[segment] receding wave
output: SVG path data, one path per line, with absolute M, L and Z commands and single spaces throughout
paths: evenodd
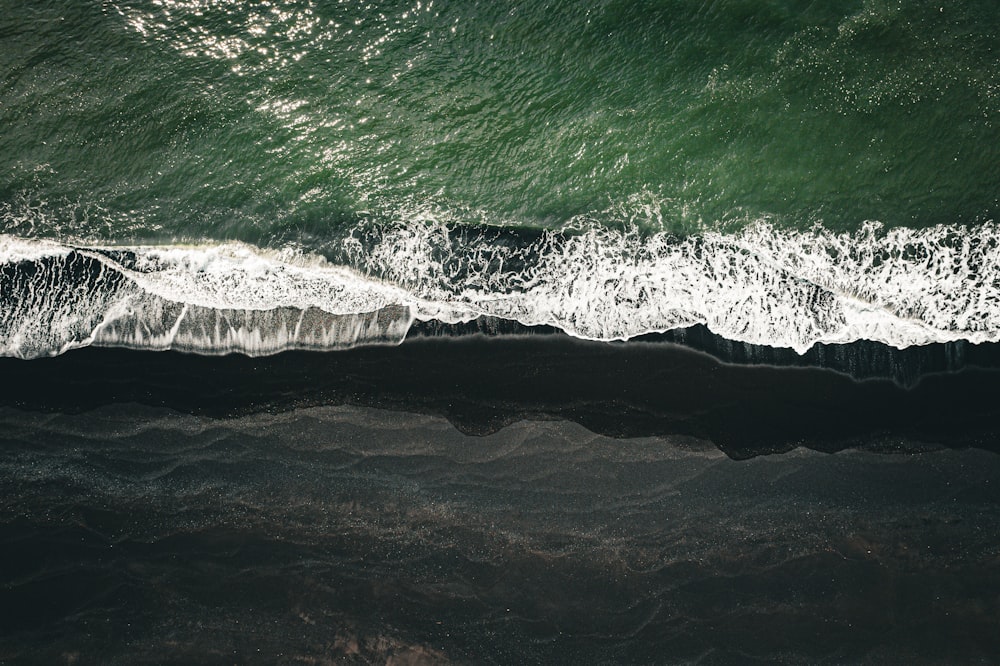
M 75 248 L 6 238 L 0 240 L 3 320 L 0 324 L 0 354 L 25 358 L 53 355 L 88 344 L 161 350 L 172 349 L 208 354 L 239 352 L 256 356 L 291 349 L 341 349 L 361 344 L 400 343 L 413 321 L 402 293 L 335 267 L 314 267 L 234 244 L 210 248 Z
M 263 250 L 235 243 L 209 247 L 83 247 L 0 235 L 0 354 L 28 358 L 50 355 L 88 344 L 155 349 L 176 349 L 209 354 L 236 352 L 258 355 L 289 349 L 335 349 L 367 344 L 401 342 L 415 319 L 456 323 L 485 315 L 530 326 L 548 324 L 576 337 L 600 340 L 623 339 L 700 324 L 733 341 L 806 351 L 816 343 L 880 342 L 896 347 L 955 341 L 988 342 L 1000 340 L 1000 230 L 994 225 L 885 230 L 874 222 L 853 233 L 783 231 L 762 223 L 733 234 L 712 232 L 686 237 L 582 225 L 542 233 L 411 222 L 361 226 L 329 253 L 337 262 L 304 252 Z

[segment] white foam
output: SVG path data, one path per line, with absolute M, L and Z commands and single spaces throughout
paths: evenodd
M 73 348 L 92 344 L 150 349 L 178 349 L 207 354 L 239 352 L 257 356 L 289 349 L 336 349 L 365 344 L 399 344 L 413 322 L 405 292 L 324 262 L 321 258 L 259 251 L 237 243 L 208 248 L 189 247 L 105 248 L 74 249 L 53 243 L 0 237 L 0 281 L 6 292 L 0 295 L 0 355 L 28 358 L 58 354 Z
M 996 341 L 1000 334 L 1000 230 L 993 222 L 970 228 L 945 226 L 884 231 L 878 223 L 867 223 L 856 233 L 833 233 L 819 228 L 803 232 L 779 230 L 761 222 L 733 235 L 712 232 L 681 239 L 665 233 L 644 234 L 592 226 L 580 232 L 546 235 L 528 247 L 513 249 L 483 241 L 456 239 L 443 224 L 397 224 L 376 232 L 377 241 L 356 249 L 353 259 L 372 273 L 406 288 L 417 300 L 416 316 L 422 319 L 486 314 L 533 324 L 553 325 L 579 337 L 602 340 L 621 339 L 698 324 L 732 340 L 805 352 L 816 343 L 846 343 L 858 340 L 880 341 L 898 348 L 953 340 Z M 513 263 L 517 271 L 503 269 Z
M 406 293 L 389 285 L 365 279 L 347 268 L 330 265 L 320 257 L 290 252 L 270 252 L 239 243 L 229 243 L 213 247 L 143 247 L 132 250 L 136 255 L 134 266 L 122 270 L 143 290 L 166 300 L 216 309 L 266 310 L 285 307 L 302 309 L 315 307 L 332 314 L 355 314 L 369 312 L 410 300 Z M 95 255 L 106 262 L 106 257 Z
M 805 351 L 814 344 L 875 340 L 897 347 L 961 340 L 983 342 L 1000 340 L 1000 229 L 995 225 L 885 230 L 871 223 L 854 233 L 834 233 L 820 229 L 793 233 L 761 223 L 731 235 L 712 232 L 685 238 L 577 224 L 575 229 L 543 234 L 531 243 L 496 242 L 474 230 L 466 232 L 424 219 L 362 228 L 344 244 L 345 254 L 356 271 L 298 251 L 273 252 L 233 243 L 210 247 L 69 248 L 56 243 L 0 236 L 0 276 L 11 293 L 0 295 L 0 354 L 25 357 L 53 354 L 87 344 L 187 350 L 202 353 L 271 353 L 290 348 L 331 349 L 370 343 L 399 343 L 415 318 L 458 322 L 486 314 L 531 325 L 547 324 L 582 338 L 613 340 L 700 324 L 731 340 Z M 31 275 L 12 265 L 33 261 Z
M 143 299 L 141 308 L 133 308 L 126 314 L 104 323 L 95 329 L 92 341 L 95 345 L 157 350 L 173 349 L 214 355 L 238 352 L 255 356 L 271 354 L 290 349 L 332 350 L 348 348 L 364 344 L 399 344 L 414 321 L 406 308 L 392 307 L 377 311 L 343 315 L 336 315 L 314 308 L 303 309 L 283 308 L 268 310 L 230 310 L 178 304 L 151 298 Z
M 71 249 L 54 242 L 42 239 L 36 240 L 29 240 L 10 235 L 0 234 L 0 264 L 11 264 L 23 261 L 33 261 L 45 257 L 51 257 L 64 256 L 69 253 Z

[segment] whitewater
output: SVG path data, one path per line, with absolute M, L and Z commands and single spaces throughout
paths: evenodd
M 87 345 L 224 354 L 265 355 L 289 349 L 335 350 L 366 344 L 399 344 L 416 321 L 465 322 L 486 316 L 533 326 L 553 326 L 577 338 L 612 341 L 700 325 L 729 340 L 805 352 L 818 343 L 880 342 L 898 348 L 962 340 L 975 343 L 1000 341 L 1000 229 L 992 222 L 972 227 L 886 228 L 870 222 L 854 233 L 836 233 L 817 227 L 807 231 L 783 230 L 762 222 L 728 234 L 708 232 L 688 237 L 579 224 L 531 235 L 484 230 L 439 223 L 419 222 L 359 226 L 340 243 L 335 259 L 299 248 L 264 249 L 243 243 L 121 247 L 0 235 L 0 355 L 26 358 L 49 356 Z

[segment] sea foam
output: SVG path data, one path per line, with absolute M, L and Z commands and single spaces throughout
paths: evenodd
M 198 352 L 264 354 L 295 348 L 335 349 L 364 344 L 401 342 L 414 320 L 460 322 L 482 316 L 556 327 L 578 338 L 618 340 L 700 324 L 729 340 L 805 351 L 815 344 L 871 340 L 898 347 L 964 340 L 976 343 L 1000 340 L 1000 229 L 993 225 L 886 230 L 873 222 L 850 234 L 823 230 L 785 231 L 761 223 L 732 234 L 710 232 L 687 237 L 584 225 L 537 234 L 412 221 L 359 227 L 335 252 L 345 266 L 300 251 L 269 251 L 234 242 L 211 247 L 131 247 L 74 246 L 0 235 L 0 354 L 25 358 L 51 355 L 89 344 Z
M 974 227 L 939 226 L 923 229 L 885 229 L 877 223 L 867 223 L 855 233 L 833 233 L 817 227 L 809 231 L 785 231 L 760 222 L 733 234 L 710 232 L 688 237 L 593 226 L 548 233 L 522 246 L 500 243 L 488 235 L 461 233 L 443 224 L 381 226 L 366 232 L 350 257 L 355 265 L 402 288 L 437 307 L 450 308 L 463 316 L 470 311 L 535 325 L 552 325 L 578 337 L 600 340 L 623 339 L 700 324 L 729 340 L 794 349 L 801 354 L 817 343 L 881 342 L 897 348 L 947 341 L 995 342 L 1000 334 L 1000 230 L 992 223 Z M 424 319 L 425 311 L 418 307 L 416 317 Z M 447 318 L 447 311 L 429 315 Z

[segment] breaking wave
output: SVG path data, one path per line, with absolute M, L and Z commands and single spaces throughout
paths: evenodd
M 805 351 L 817 343 L 881 342 L 897 348 L 962 340 L 975 343 L 1000 341 L 1000 230 L 992 223 L 971 227 L 893 228 L 869 222 L 856 232 L 786 231 L 758 223 L 733 234 L 710 232 L 688 237 L 576 224 L 558 231 L 537 232 L 414 222 L 360 225 L 324 257 L 300 251 L 269 251 L 233 242 L 213 247 L 83 247 L 0 235 L 0 354 L 25 358 L 51 355 L 89 344 L 221 354 L 235 351 L 258 356 L 288 349 L 339 349 L 364 344 L 400 343 L 415 320 L 455 323 L 488 316 L 531 326 L 548 324 L 576 337 L 599 340 L 624 339 L 701 324 L 728 340 Z
M 244 245 L 228 244 L 212 248 L 79 248 L 0 237 L 0 276 L 2 321 L 0 325 L 0 354 L 24 358 L 53 355 L 88 344 L 160 350 L 173 349 L 208 354 L 240 353 L 262 355 L 289 349 L 339 349 L 363 344 L 400 343 L 413 321 L 400 291 L 363 279 L 344 269 L 263 252 Z
M 522 241 L 514 230 L 402 224 L 373 227 L 354 234 L 348 247 L 349 261 L 359 269 L 405 289 L 439 309 L 428 312 L 419 308 L 416 317 L 461 318 L 471 312 L 515 320 L 527 325 L 553 325 L 577 337 L 600 340 L 623 339 L 702 324 L 718 335 L 740 342 L 805 351 L 817 343 L 881 342 L 897 348 L 961 340 L 979 343 L 1000 338 L 1000 229 L 991 222 L 972 228 L 942 225 L 926 229 L 886 228 L 870 222 L 854 233 L 834 233 L 817 227 L 809 231 L 787 231 L 759 222 L 731 235 L 712 231 L 689 237 L 580 225 Z

